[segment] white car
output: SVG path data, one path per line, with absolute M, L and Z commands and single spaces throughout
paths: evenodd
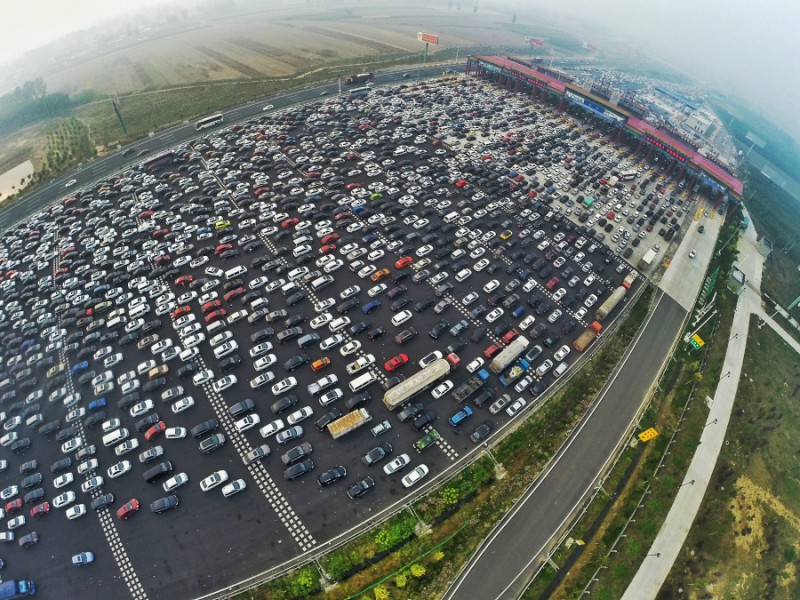
M 53 501 L 53 505 L 57 508 L 63 508 L 67 506 L 76 500 L 76 495 L 74 491 L 67 491 L 57 496 Z
M 272 386 L 272 394 L 276 396 L 280 395 L 292 389 L 297 386 L 297 382 L 296 378 L 292 377 L 287 377 Z
M 294 425 L 303 421 L 313 416 L 313 409 L 309 406 L 305 406 L 291 413 L 287 418 L 289 425 Z
M 351 321 L 347 316 L 343 316 L 332 320 L 328 325 L 330 332 L 333 333 L 342 329 L 351 323 Z
M 361 290 L 360 286 L 355 285 L 347 288 L 340 293 L 340 298 L 344 300 L 345 299 L 349 298 L 358 294 Z
M 153 368 L 157 366 L 157 362 L 152 359 L 144 361 L 137 366 L 137 374 L 141 375 L 145 374 Z
M 415 468 L 410 472 L 402 478 L 402 483 L 405 488 L 411 487 L 417 483 L 429 473 L 429 469 L 425 464 L 421 464 Z
M 368 290 L 367 293 L 369 297 L 374 297 L 378 295 L 384 291 L 388 288 L 387 284 L 383 283 L 379 283 Z
M 569 345 L 564 345 L 555 352 L 554 357 L 555 361 L 559 362 L 564 360 L 567 356 L 570 353 L 571 349 Z
M 339 334 L 334 334 L 336 335 L 331 336 L 320 342 L 320 350 L 325 351 L 335 348 L 343 343 L 345 339 L 343 335 Z
M 108 433 L 120 427 L 120 420 L 117 418 L 111 418 L 103 422 L 101 426 L 103 433 Z
M 509 417 L 513 417 L 525 407 L 527 403 L 524 398 L 521 397 L 516 400 L 510 405 L 506 408 L 506 412 Z
M 68 520 L 73 520 L 85 515 L 87 511 L 85 504 L 78 504 L 71 507 L 65 512 L 66 516 Z
M 484 285 L 482 290 L 486 293 L 490 293 L 499 287 L 500 284 L 498 280 L 491 280 L 491 281 Z
M 197 332 L 187 336 L 183 341 L 185 350 L 192 349 L 197 346 L 205 340 L 205 334 L 201 332 Z M 187 360 L 183 358 L 183 351 L 181 355 L 182 360 Z
M 433 398 L 438 399 L 451 390 L 454 386 L 453 382 L 449 380 L 445 380 L 445 381 L 436 386 L 433 390 L 432 393 Z
M 104 480 L 102 476 L 98 475 L 89 479 L 81 484 L 81 488 L 84 493 L 88 493 L 99 488 L 103 485 Z
M 256 377 L 250 380 L 249 384 L 252 389 L 259 389 L 275 380 L 274 372 L 270 371 L 260 374 Z
M 442 351 L 436 350 L 425 356 L 419 360 L 419 365 L 421 369 L 424 368 L 432 363 L 436 360 L 443 358 Z
M 211 369 L 204 369 L 194 375 L 192 380 L 195 386 L 199 386 L 203 385 L 213 380 L 215 376 Z
M 235 352 L 238 348 L 238 344 L 235 340 L 231 340 L 219 346 L 215 347 L 213 351 L 215 358 L 221 359 Z
M 186 428 L 182 427 L 170 427 L 165 430 L 165 435 L 166 439 L 181 439 L 186 437 L 188 432 Z
M 361 348 L 361 342 L 358 340 L 352 340 L 343 346 L 340 350 L 340 354 L 343 356 L 347 356 L 356 352 Z
M 428 254 L 434 250 L 433 246 L 429 244 L 427 244 L 417 249 L 416 254 L 418 257 L 422 257 L 427 255 Z
M 260 418 L 258 414 L 252 413 L 234 422 L 234 424 L 238 432 L 241 433 L 256 426 L 260 423 Z
M 163 492 L 170 492 L 188 483 L 189 479 L 188 475 L 184 471 L 171 477 L 162 484 Z
M 269 282 L 268 277 L 264 276 L 259 276 L 253 280 L 248 283 L 248 288 L 252 290 L 261 287 L 265 285 Z
M 467 364 L 466 368 L 469 373 L 473 373 L 482 367 L 484 363 L 484 358 L 478 357 Z
M 504 311 L 501 307 L 497 307 L 488 313 L 486 317 L 486 322 L 491 323 L 497 320 L 503 315 Z
M 404 310 L 392 316 L 391 321 L 393 325 L 397 326 L 401 325 L 407 321 L 412 318 L 413 314 L 408 310 Z
M 473 265 L 473 270 L 477 272 L 479 272 L 489 266 L 490 262 L 487 258 L 482 258 Z
M 120 457 L 128 453 L 133 451 L 139 447 L 139 443 L 138 439 L 134 438 L 125 441 L 115 447 L 115 454 Z
M 220 485 L 228 480 L 228 473 L 224 470 L 219 470 L 204 478 L 200 483 L 201 491 L 206 492 Z
M 285 426 L 283 421 L 280 419 L 276 419 L 264 426 L 259 429 L 259 433 L 260 433 L 262 437 L 266 438 L 275 434 L 282 430 Z
M 189 396 L 181 398 L 171 406 L 171 409 L 174 414 L 178 414 L 192 407 L 195 403 L 193 397 Z
M 408 454 L 405 453 L 398 456 L 391 461 L 385 465 L 383 469 L 385 474 L 390 475 L 402 469 L 410 463 L 410 458 Z
M 235 375 L 228 375 L 216 381 L 212 384 L 213 390 L 218 393 L 228 389 L 237 383 L 237 379 Z
M 108 468 L 107 474 L 110 479 L 114 479 L 117 478 L 131 470 L 132 466 L 130 461 L 124 460 L 115 464 Z
M 222 488 L 222 492 L 223 496 L 227 498 L 232 496 L 246 489 L 246 482 L 242 479 L 238 479 L 227 484 Z
M 336 304 L 335 300 L 332 298 L 328 298 L 317 303 L 313 307 L 316 313 L 321 313 L 325 311 Z
M 130 416 L 134 418 L 142 415 L 148 412 L 154 408 L 154 403 L 151 399 L 147 399 L 136 404 L 131 408 L 129 412 Z
M 272 350 L 273 346 L 271 342 L 263 342 L 250 349 L 249 354 L 251 358 L 256 358 Z
M 329 323 L 334 317 L 328 312 L 324 312 L 313 318 L 309 323 L 313 329 L 317 329 Z
M 71 472 L 67 472 L 62 474 L 53 481 L 54 488 L 60 488 L 66 486 L 74 481 L 74 476 Z

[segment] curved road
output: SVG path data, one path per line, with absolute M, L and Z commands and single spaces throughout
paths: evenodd
M 99 159 L 57 179 L 21 199 L 4 210 L 0 210 L 0 231 L 7 229 L 54 202 L 74 189 L 79 189 L 124 168 L 140 163 L 150 155 L 191 140 L 199 136 L 193 122 L 177 125 L 127 146 L 123 150 Z M 215 129 L 264 114 L 262 109 L 265 104 L 273 104 L 275 110 L 318 99 L 323 95 L 336 95 L 339 90 L 338 82 L 334 82 L 285 92 L 222 111 L 226 122 Z M 413 77 L 426 78 L 439 75 L 446 66 L 436 65 L 419 69 L 415 67 L 376 74 L 374 82 L 378 84 L 388 84 L 403 81 L 403 73 L 410 73 Z M 77 179 L 77 184 L 68 189 L 64 186 L 70 179 Z M 136 154 L 147 149 L 147 155 L 140 157 Z M 342 92 L 346 94 L 349 88 L 342 85 Z
M 551 544 L 565 525 L 569 523 L 588 491 L 597 485 L 598 477 L 635 419 L 642 402 L 671 352 L 672 346 L 688 313 L 669 296 L 660 292 L 655 308 L 618 369 L 603 389 L 598 399 L 542 474 L 524 496 L 490 534 L 444 596 L 445 600 L 486 600 L 519 598 L 547 555 Z

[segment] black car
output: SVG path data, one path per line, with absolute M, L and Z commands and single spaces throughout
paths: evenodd
M 285 479 L 292 480 L 313 470 L 315 465 L 311 458 L 306 458 L 300 462 L 290 466 L 284 470 L 284 475 Z
M 361 321 L 356 323 L 350 327 L 350 333 L 353 335 L 357 335 L 361 333 L 371 327 L 370 323 L 367 321 Z
M 410 327 L 395 335 L 395 340 L 396 344 L 402 345 L 408 342 L 413 339 L 417 336 L 417 332 L 415 328 Z
M 22 480 L 21 485 L 22 489 L 29 489 L 37 485 L 41 484 L 43 477 L 41 473 L 34 473 L 29 475 Z
M 18 440 L 12 444 L 9 448 L 13 454 L 21 454 L 28 450 L 32 443 L 30 438 L 26 437 Z
M 269 339 L 273 337 L 275 334 L 274 328 L 269 327 L 256 331 L 255 333 L 251 334 L 250 338 L 253 343 L 259 343 Z
M 206 434 L 216 430 L 219 426 L 219 423 L 216 418 L 212 418 L 202 422 L 191 429 L 191 433 L 194 438 L 199 438 Z
M 361 461 L 366 466 L 371 466 L 382 460 L 393 452 L 393 448 L 390 443 L 385 442 L 372 449 L 362 456 Z
M 199 445 L 199 449 L 202 454 L 208 454 L 224 446 L 225 442 L 225 436 L 221 432 L 216 434 L 212 435 L 202 441 Z
M 320 486 L 327 486 L 345 477 L 348 474 L 344 466 L 336 466 L 322 473 L 318 478 L 318 482 Z
M 470 435 L 470 440 L 475 443 L 479 443 L 487 438 L 491 433 L 493 429 L 493 425 L 489 420 L 477 426 Z
M 294 356 L 286 361 L 283 366 L 286 371 L 291 372 L 307 364 L 310 360 L 310 356 L 305 354 L 301 354 Z
M 443 319 L 430 330 L 429 335 L 432 339 L 438 339 L 444 332 L 449 326 L 449 322 Z
M 424 410 L 424 405 L 421 403 L 413 403 L 406 406 L 398 412 L 397 416 L 400 422 L 405 422 L 415 417 L 419 414 Z
M 72 467 L 72 459 L 68 457 L 59 460 L 53 463 L 50 468 L 53 474 L 57 474 L 67 470 Z
M 20 474 L 27 474 L 32 473 L 38 469 L 39 463 L 37 459 L 33 459 L 26 462 L 21 465 L 19 469 Z
M 221 372 L 227 372 L 237 367 L 242 363 L 242 357 L 238 354 L 234 354 L 236 355 L 229 356 L 225 358 L 219 362 L 219 367 Z
M 179 502 L 179 498 L 173 494 L 154 501 L 150 504 L 150 508 L 153 513 L 163 513 L 178 506 Z
M 91 503 L 91 508 L 95 510 L 99 510 L 108 506 L 114 502 L 114 498 L 113 494 L 109 493 L 100 496 L 94 499 Z
M 349 497 L 352 499 L 355 499 L 367 493 L 371 489 L 375 487 L 375 482 L 373 478 L 369 476 L 367 476 L 349 488 L 347 492 Z
M 40 487 L 33 490 L 24 495 L 24 503 L 29 504 L 33 503 L 44 497 L 44 489 Z
M 154 413 L 140 419 L 135 422 L 135 428 L 140 432 L 144 431 L 154 424 L 158 423 L 160 419 L 158 413 Z
M 252 399 L 248 398 L 235 404 L 230 406 L 228 410 L 231 418 L 236 419 L 245 414 L 255 409 L 255 403 Z
M 371 341 L 374 341 L 385 334 L 385 329 L 381 327 L 376 327 L 368 330 L 368 336 Z
M 337 305 L 336 310 L 338 314 L 345 314 L 359 306 L 359 301 L 357 297 L 352 297 Z
M 322 431 L 326 430 L 328 425 L 335 420 L 341 417 L 342 413 L 339 409 L 334 407 L 329 411 L 322 416 L 315 424 L 318 430 Z
M 436 420 L 438 416 L 436 412 L 432 410 L 428 410 L 413 420 L 412 425 L 413 428 L 418 431 L 422 429 Z
M 95 427 L 107 419 L 107 415 L 105 411 L 99 411 L 101 412 L 94 413 L 88 416 L 84 422 L 84 426 L 87 428 L 91 428 Z
M 272 412 L 277 415 L 285 411 L 294 406 L 298 403 L 298 397 L 293 394 L 287 394 L 272 404 L 271 407 Z
M 345 408 L 349 411 L 354 410 L 370 401 L 372 397 L 370 393 L 365 391 L 354 395 L 345 401 Z
M 287 451 L 281 456 L 281 460 L 284 465 L 290 465 L 297 462 L 311 454 L 313 450 L 311 444 L 307 442 L 303 442 Z

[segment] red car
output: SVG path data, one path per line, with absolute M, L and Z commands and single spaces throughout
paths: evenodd
M 30 516 L 33 518 L 37 518 L 41 517 L 46 514 L 50 511 L 50 503 L 45 501 L 33 507 L 30 511 Z
M 157 239 L 162 237 L 168 233 L 169 233 L 169 229 L 165 228 L 164 228 L 157 230 L 152 233 L 151 236 L 153 239 Z
M 334 219 L 335 221 L 339 221 L 343 219 L 348 218 L 352 216 L 352 212 L 348 211 L 335 215 Z
M 247 291 L 242 287 L 238 287 L 225 293 L 223 297 L 225 301 L 231 301 L 236 298 L 242 295 Z
M 172 318 L 175 319 L 183 315 L 191 312 L 191 308 L 188 304 L 177 308 L 172 312 Z
M 216 310 L 210 313 L 205 316 L 205 322 L 207 325 L 217 321 L 223 318 L 227 315 L 227 311 L 221 307 L 219 310 Z
M 349 191 L 353 190 L 354 189 L 360 188 L 363 186 L 359 183 L 350 183 L 345 186 L 345 188 Z
M 458 180 L 455 185 L 457 188 L 461 188 L 468 184 L 467 180 L 463 179 Z
M 151 441 L 163 433 L 166 429 L 166 425 L 163 421 L 159 421 L 159 422 L 150 427 L 145 433 L 144 436 L 147 441 Z
M 483 353 L 486 358 L 491 358 L 504 347 L 498 341 L 487 348 Z
M 300 219 L 296 217 L 292 217 L 287 219 L 282 222 L 281 227 L 285 229 L 291 228 L 298 224 Z
M 399 354 L 386 362 L 384 366 L 387 371 L 391 372 L 406 364 L 409 360 L 407 354 Z
M 148 219 L 152 217 L 154 213 L 154 211 L 150 210 L 146 210 L 141 212 L 138 216 L 141 219 Z
M 201 306 L 204 313 L 208 313 L 221 307 L 221 300 L 215 299 Z
M 174 284 L 180 287 L 188 286 L 194 279 L 192 275 L 185 275 L 179 277 L 175 279 Z
M 320 255 L 324 255 L 335 251 L 337 247 L 335 244 L 326 244 L 320 248 L 319 253 Z
M 123 520 L 127 519 L 135 514 L 139 509 L 140 505 L 138 500 L 134 498 L 129 501 L 118 509 L 116 513 L 119 519 Z
M 23 503 L 23 499 L 18 498 L 11 501 L 6 504 L 5 509 L 6 514 L 11 514 L 18 511 L 22 509 Z
M 504 334 L 502 338 L 502 341 L 507 344 L 512 341 L 520 335 L 518 330 L 514 328 Z
M 394 264 L 395 268 L 400 269 L 404 268 L 404 267 L 409 265 L 413 262 L 413 258 L 410 256 L 405 256 L 397 260 Z
M 339 234 L 335 233 L 331 233 L 323 237 L 320 241 L 323 245 L 331 244 L 340 238 Z
M 170 261 L 170 255 L 164 254 L 158 256 L 155 260 L 155 261 L 157 265 L 161 265 L 166 262 Z
M 232 244 L 228 243 L 224 244 L 221 244 L 216 247 L 214 251 L 216 255 L 218 255 L 227 250 L 229 250 L 233 248 Z

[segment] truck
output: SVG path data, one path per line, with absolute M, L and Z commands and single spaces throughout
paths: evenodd
M 609 180 L 608 181 L 608 187 L 610 188 L 614 188 L 617 184 L 619 180 L 616 176 L 611 176 Z
M 493 359 L 488 368 L 494 373 L 499 374 L 511 364 L 526 350 L 529 345 L 529 340 L 524 336 L 519 336 L 498 354 Z
M 371 421 L 372 417 L 368 410 L 364 408 L 360 408 L 350 412 L 330 423 L 327 428 L 332 435 L 333 439 L 337 439 Z
M 484 386 L 489 377 L 489 373 L 485 369 L 481 369 L 467 380 L 459 385 L 451 392 L 452 398 L 458 402 L 463 402 L 475 392 Z
M 436 359 L 430 364 L 405 380 L 399 384 L 391 388 L 384 394 L 383 401 L 386 407 L 390 410 L 394 410 L 414 397 L 444 377 L 450 372 L 452 367 L 450 362 L 445 359 Z
M 361 84 L 373 81 L 374 77 L 374 73 L 370 72 L 368 73 L 364 73 L 356 74 L 349 76 L 345 78 L 345 85 L 352 85 Z
M 657 253 L 654 249 L 650 248 L 640 259 L 639 264 L 639 268 L 646 268 L 650 266 L 655 258 Z
M 420 439 L 414 442 L 413 445 L 414 449 L 419 453 L 421 453 L 434 444 L 439 440 L 441 436 L 436 429 L 431 429 L 427 434 Z
M 9 580 L 0 584 L 0 600 L 13 600 L 32 596 L 36 594 L 36 588 L 35 583 L 31 580 Z
M 615 289 L 602 305 L 596 310 L 596 321 L 603 321 L 623 299 L 635 280 L 638 276 L 637 271 L 631 271 L 625 278 L 622 283 L 622 285 Z
M 519 362 L 513 366 L 506 372 L 499 377 L 500 382 L 504 387 L 508 387 L 511 385 L 525 373 L 529 370 L 530 366 L 529 362 L 523 358 L 519 360 Z
M 577 351 L 582 352 L 586 349 L 602 330 L 602 326 L 599 322 L 595 321 L 573 342 L 573 346 Z

